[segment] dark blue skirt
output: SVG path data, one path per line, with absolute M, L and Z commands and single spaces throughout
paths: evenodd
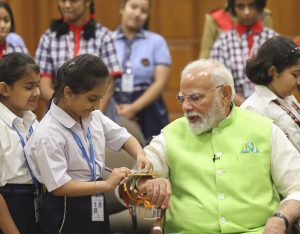
M 91 196 L 77 197 L 66 197 L 66 203 L 64 197 L 56 196 L 52 195 L 52 193 L 46 193 L 43 200 L 43 204 L 41 210 L 41 219 L 40 223 L 43 234 L 58 234 L 60 229 L 62 234 L 110 234 L 109 219 L 106 203 L 104 209 L 104 222 L 93 222 L 91 219 L 92 215 L 91 210 Z
M 17 227 L 21 234 L 40 234 L 41 232 L 39 224 L 35 220 L 34 197 L 34 192 L 33 194 L 34 189 L 33 185 L 27 184 L 8 184 L 0 188 L 1 193 L 6 202 L 11 215 Z M 0 229 L 0 234 L 4 233 Z
M 156 100 L 136 114 L 138 124 L 141 128 L 143 134 L 147 143 L 149 143 L 153 136 L 160 134 L 162 128 L 164 128 L 169 122 L 167 109 L 162 97 L 160 95 Z M 141 91 L 136 91 L 131 93 L 117 92 L 115 90 L 114 97 L 118 104 L 131 103 L 140 97 L 145 91 L 143 90 Z

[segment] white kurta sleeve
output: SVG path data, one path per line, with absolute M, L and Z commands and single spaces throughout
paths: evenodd
M 300 201 L 300 154 L 297 150 L 291 143 L 281 129 L 274 124 L 271 131 L 271 173 L 274 184 L 278 192 L 287 200 L 291 199 Z
M 144 148 L 145 153 L 148 159 L 152 162 L 154 170 L 155 171 L 162 174 L 162 177 L 167 178 L 168 178 L 169 174 L 169 165 L 167 156 L 166 151 L 166 144 L 164 135 L 162 133 L 157 136 L 153 138 L 149 145 Z

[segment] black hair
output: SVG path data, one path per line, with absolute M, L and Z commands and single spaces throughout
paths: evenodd
M 147 18 L 143 26 L 143 29 L 148 30 L 149 28 L 150 17 L 150 13 L 149 13 Z M 122 0 L 122 1 L 121 5 L 122 3 L 122 7 L 123 9 L 129 0 Z M 152 5 L 151 0 L 148 0 L 149 4 L 149 8 L 151 8 L 151 3 Z
M 246 75 L 253 83 L 263 85 L 267 85 L 272 81 L 272 77 L 269 76 L 268 72 L 271 66 L 275 66 L 277 72 L 280 73 L 286 69 L 297 64 L 300 58 L 300 50 L 295 43 L 291 40 L 287 38 L 280 36 L 275 36 L 275 37 L 268 39 L 260 48 L 256 56 L 248 61 L 246 67 Z
M 256 8 L 258 12 L 262 12 L 263 10 L 266 6 L 267 0 L 254 0 Z M 235 8 L 235 0 L 227 0 L 227 6 L 226 11 L 230 12 L 232 15 L 236 15 Z
M 53 98 L 59 98 L 63 96 L 64 89 L 67 85 L 70 87 L 73 93 L 77 94 L 87 92 L 91 90 L 100 83 L 107 80 L 109 76 L 109 72 L 107 67 L 103 61 L 97 56 L 90 54 L 82 54 L 70 60 L 65 63 L 58 69 L 57 76 L 57 81 L 54 90 Z
M 129 0 L 122 0 L 122 7 L 124 7 Z M 151 8 L 151 0 L 148 0 L 150 6 Z
M 4 8 L 8 13 L 10 17 L 11 25 L 10 33 L 11 32 L 15 32 L 15 23 L 13 13 L 11 9 L 11 8 L 8 3 L 4 2 L 0 2 L 0 8 Z
M 0 61 L 0 82 L 4 82 L 9 85 L 13 85 L 16 81 L 20 80 L 24 75 L 31 71 L 35 72 L 35 73 L 39 74 L 40 70 L 38 65 L 35 62 L 33 58 L 26 54 L 18 52 L 12 52 L 3 56 L 3 57 Z
M 83 26 L 83 37 L 85 40 L 89 40 L 91 38 L 95 38 L 96 23 L 95 18 L 95 9 L 94 0 L 89 0 L 90 2 L 90 10 L 89 8 L 90 14 L 90 18 L 87 23 Z M 64 20 L 63 15 L 60 19 L 56 19 L 52 20 L 50 27 L 50 30 L 54 32 L 56 32 L 56 36 L 57 40 L 61 36 L 69 33 L 69 27 L 68 23 Z M 59 10 L 61 14 L 61 10 L 59 8 Z

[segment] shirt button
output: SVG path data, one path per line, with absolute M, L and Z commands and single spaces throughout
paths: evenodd
M 216 158 L 218 158 L 222 157 L 223 153 L 222 152 L 218 152 L 215 154 Z
M 221 176 L 225 173 L 224 172 L 223 170 L 217 170 L 217 175 Z
M 213 134 L 215 135 L 219 133 L 219 130 L 217 129 L 213 129 L 212 131 L 212 135 Z
M 220 200 L 224 200 L 225 197 L 224 194 L 220 194 L 219 197 Z
M 223 217 L 220 218 L 220 223 L 223 224 L 226 222 L 226 219 Z

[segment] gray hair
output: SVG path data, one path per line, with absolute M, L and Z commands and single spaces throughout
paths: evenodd
M 201 59 L 194 61 L 185 66 L 181 74 L 181 77 L 185 77 L 192 73 L 195 70 L 206 72 L 214 79 L 216 87 L 217 86 L 226 84 L 231 86 L 232 90 L 232 94 L 231 99 L 233 101 L 235 94 L 234 84 L 233 77 L 231 73 L 225 66 L 225 65 L 218 61 L 210 59 Z

